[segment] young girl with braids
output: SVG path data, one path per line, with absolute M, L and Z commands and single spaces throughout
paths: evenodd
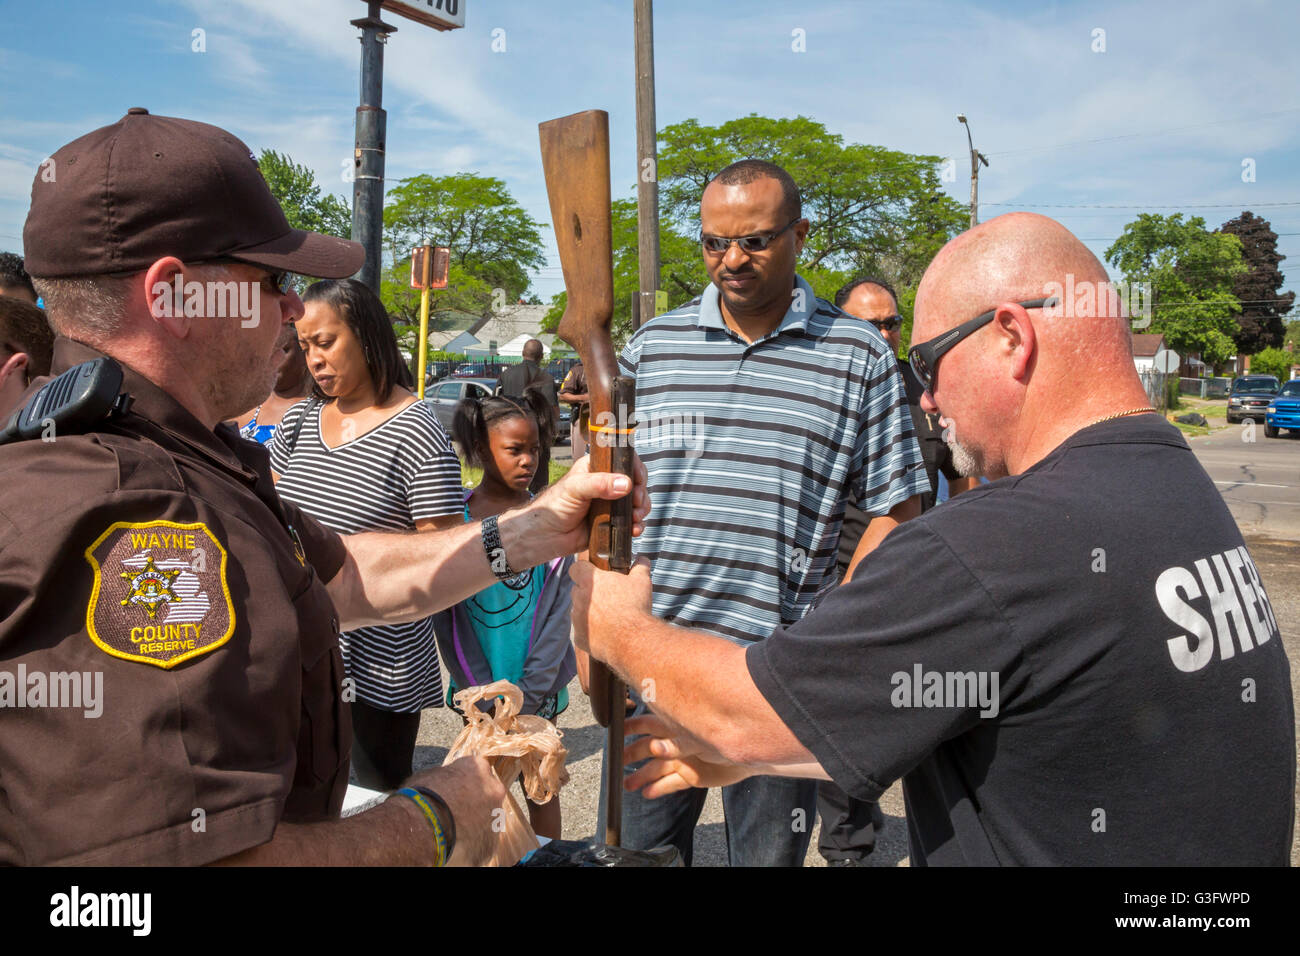
M 448 704 L 458 690 L 506 678 L 523 692 L 522 714 L 536 714 L 553 721 L 568 705 L 567 685 L 576 674 L 575 654 L 570 641 L 571 583 L 568 572 L 572 556 L 521 570 L 434 617 L 434 627 L 442 657 L 451 677 Z M 554 425 L 549 400 L 540 390 L 528 388 L 524 396 L 461 400 L 455 413 L 451 432 L 468 464 L 483 468 L 483 479 L 475 489 L 464 488 L 464 521 L 477 521 L 526 504 L 532 498 L 529 488 L 540 461 L 540 450 L 551 441 Z M 529 820 L 537 834 L 556 839 L 561 837 L 561 817 L 558 797 L 541 806 L 528 801 Z

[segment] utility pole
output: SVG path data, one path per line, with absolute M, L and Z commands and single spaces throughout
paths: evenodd
M 965 126 L 967 135 L 971 161 L 971 188 L 970 211 L 970 227 L 974 228 L 977 224 L 978 197 L 978 171 L 979 163 L 983 163 L 986 168 L 989 164 L 987 158 L 974 148 L 967 117 L 963 114 L 958 114 L 958 121 Z
M 652 0 L 635 0 L 634 19 L 636 82 L 637 159 L 639 296 L 632 317 L 634 330 L 656 314 L 656 296 L 660 281 L 660 260 L 657 164 L 657 133 L 655 107 Z
M 384 171 L 386 132 L 386 114 L 382 106 L 383 49 L 389 35 L 398 29 L 380 19 L 380 1 L 370 0 L 367 17 L 349 22 L 363 31 L 361 39 L 362 52 L 359 106 L 356 111 L 354 163 L 352 239 L 362 244 L 365 250 L 365 260 L 356 277 L 374 292 L 379 293 L 382 256 L 382 217 L 384 194 Z

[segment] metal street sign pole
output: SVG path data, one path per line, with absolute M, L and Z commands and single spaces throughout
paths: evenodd
M 384 199 L 384 171 L 386 140 L 386 113 L 382 107 L 383 49 L 389 35 L 398 30 L 381 19 L 381 11 L 385 10 L 441 31 L 463 28 L 465 23 L 465 0 L 367 0 L 367 17 L 349 22 L 362 30 L 362 50 L 359 105 L 356 112 L 354 162 L 352 239 L 362 244 L 366 254 L 365 262 L 356 277 L 374 292 L 379 294 L 382 262 L 382 218 Z
M 419 398 L 424 399 L 429 327 L 430 290 L 447 288 L 450 248 L 425 245 L 412 249 L 411 286 L 421 290 L 420 321 L 417 343 L 417 385 Z
M 656 295 L 660 282 L 660 260 L 657 164 L 657 139 L 653 45 L 653 23 L 652 0 L 636 0 L 634 11 L 635 57 L 636 64 L 637 160 L 639 296 L 632 316 L 634 329 L 657 314 Z
M 375 293 L 379 294 L 382 257 L 382 218 L 384 195 L 384 168 L 386 133 L 386 113 L 382 107 L 383 48 L 389 34 L 397 28 L 380 20 L 380 1 L 368 3 L 368 17 L 349 22 L 363 30 L 360 93 L 360 104 L 356 111 L 354 166 L 352 239 L 363 244 L 366 259 L 356 277 Z

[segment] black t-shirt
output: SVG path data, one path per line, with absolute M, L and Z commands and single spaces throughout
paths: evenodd
M 808 617 L 747 649 L 749 673 L 775 710 L 844 791 L 870 801 L 903 776 L 913 864 L 1288 864 L 1294 811 L 1295 735 L 1289 667 L 1273 613 L 1239 532 L 1214 485 L 1177 431 L 1152 415 L 1085 427 L 1026 472 L 976 488 L 893 531 L 844 585 Z
M 537 364 L 529 360 L 525 360 L 504 370 L 499 377 L 497 384 L 501 394 L 510 397 L 523 397 L 526 388 L 531 387 L 540 388 L 546 396 L 552 407 L 559 408 L 554 381 L 549 374 L 539 368 Z

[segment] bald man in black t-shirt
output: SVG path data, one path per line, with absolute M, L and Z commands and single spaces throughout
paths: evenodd
M 1295 807 L 1295 727 L 1289 664 L 1263 581 L 1220 494 L 1177 430 L 1153 412 L 1131 360 L 1130 331 L 1102 266 L 1079 240 L 1047 217 L 1015 212 L 984 223 L 945 245 L 925 274 L 917 294 L 912 365 L 927 388 L 922 407 L 942 417 L 959 471 L 989 476 L 991 482 L 896 528 L 809 617 L 745 648 L 653 618 L 649 570 L 642 562 L 626 576 L 575 565 L 575 639 L 632 685 L 653 679 L 655 715 L 629 720 L 628 762 L 653 758 L 628 780 L 650 798 L 682 788 L 729 785 L 756 773 L 832 779 L 854 799 L 873 800 L 902 777 L 913 864 L 1288 865 Z

